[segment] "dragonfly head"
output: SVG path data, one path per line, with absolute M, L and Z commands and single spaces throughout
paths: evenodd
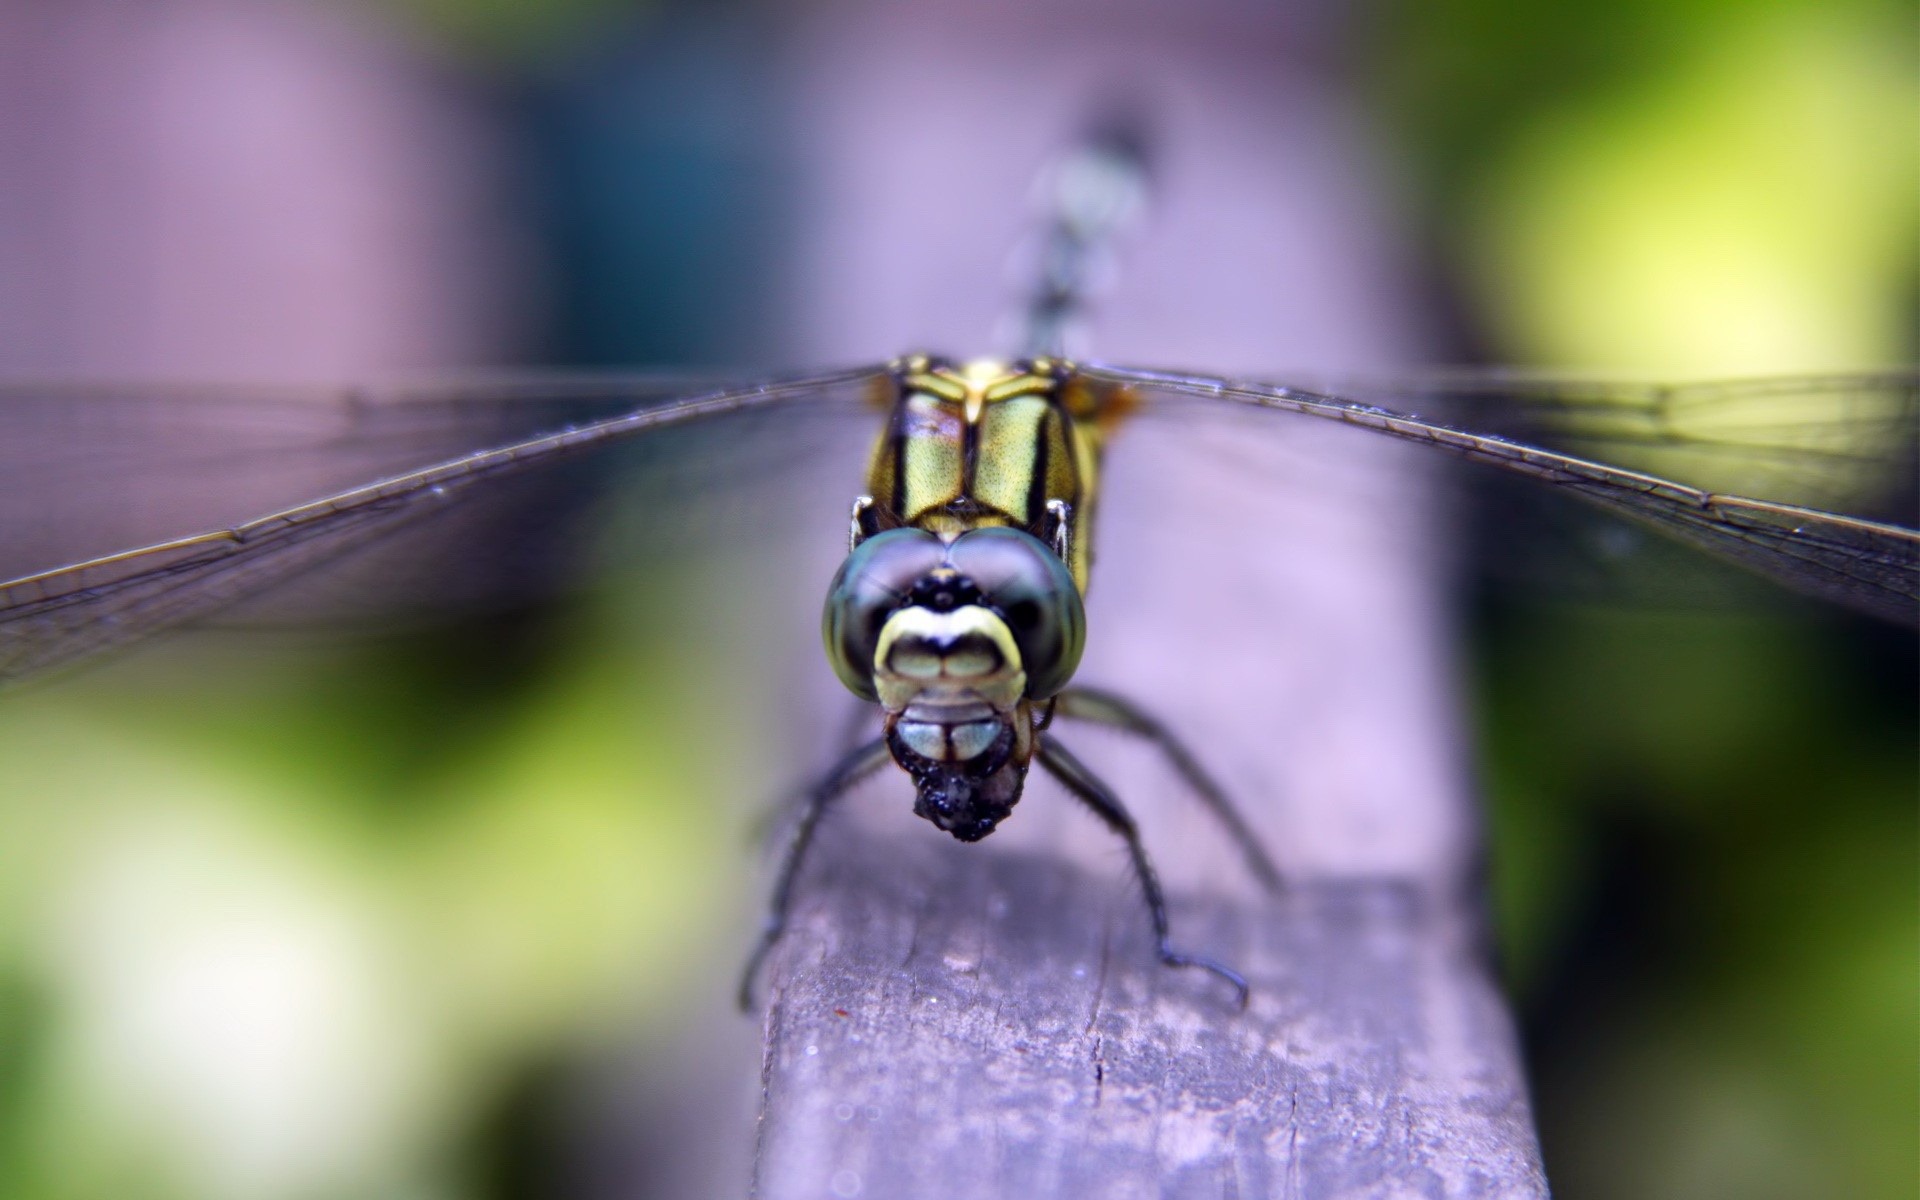
M 1045 701 L 1065 686 L 1077 666 L 1084 639 L 1084 613 L 1079 592 L 1064 564 L 1038 538 L 1017 529 L 994 527 L 969 530 L 949 539 L 908 527 L 867 537 L 849 556 L 831 584 L 822 623 L 828 656 L 846 687 L 885 710 L 889 751 L 917 785 L 916 812 L 963 841 L 979 840 L 1010 812 L 1020 795 L 1033 747 L 1033 701 Z

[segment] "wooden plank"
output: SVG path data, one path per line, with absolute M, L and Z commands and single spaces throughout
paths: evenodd
M 1363 1195 L 1542 1196 L 1546 1193 L 1509 1021 L 1488 975 L 1475 924 L 1442 898 L 1389 880 L 1301 887 L 1268 904 L 1176 892 L 1175 929 L 1186 945 L 1217 953 L 1246 972 L 1254 988 L 1248 1011 L 1236 1012 L 1228 989 L 1205 975 L 1159 967 L 1133 890 L 1040 853 L 983 856 L 924 839 L 841 830 L 828 843 L 783 956 L 765 1026 L 764 1086 L 753 1190 L 759 1197 L 1084 1195 L 1329 1196 Z

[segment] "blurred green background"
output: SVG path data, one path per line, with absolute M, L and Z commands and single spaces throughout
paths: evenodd
M 1492 810 L 1493 885 L 1504 962 L 1525 1030 L 1550 1181 L 1566 1197 L 1902 1197 L 1920 1190 L 1920 1010 L 1915 645 L 1910 636 L 1823 613 L 1766 616 L 1504 605 L 1483 605 L 1477 671 L 1484 780 Z M 1913 361 L 1920 226 L 1917 10 L 1905 4 L 1704 1 L 1554 6 L 1497 1 L 1404 6 L 1390 21 L 1376 90 L 1430 192 L 1431 240 L 1478 354 L 1496 361 L 1694 377 Z
M 562 1118 L 569 1066 L 671 1035 L 670 1014 L 751 906 L 739 816 L 686 798 L 771 792 L 772 781 L 700 751 L 714 683 L 675 646 L 676 583 L 597 591 L 563 616 L 536 612 L 426 636 L 322 646 L 182 642 L 0 703 L 0 1195 L 28 1200 L 119 1197 L 524 1196 L 567 1194 Z M 1920 1192 L 1920 684 L 1912 635 L 1798 607 L 1730 614 L 1501 599 L 1478 603 L 1471 657 L 1500 952 L 1524 1028 L 1550 1177 L 1562 1197 L 1902 1197 Z M 1443 0 L 1375 5 L 1338 65 L 1395 157 L 1432 311 L 1456 359 L 1687 377 L 1911 362 L 1920 274 L 1920 9 L 1876 0 L 1637 0 L 1606 6 Z M 389 0 L 366 20 L 428 61 L 438 85 L 474 93 L 515 154 L 514 213 L 540 262 L 545 319 L 531 358 L 578 365 L 735 363 L 769 354 L 762 271 L 783 256 L 782 109 L 764 62 L 780 23 L 748 5 L 641 5 L 622 0 Z

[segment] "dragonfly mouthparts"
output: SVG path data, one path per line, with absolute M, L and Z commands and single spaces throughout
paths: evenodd
M 1010 814 L 1019 797 L 1024 772 L 1014 772 L 1015 784 L 1010 788 L 992 786 L 1003 777 L 1000 773 L 985 780 L 971 778 L 960 770 L 937 763 L 934 770 L 916 777 L 915 813 L 962 842 L 976 842 L 988 835 Z
M 932 757 L 917 750 L 911 732 L 896 724 L 887 737 L 888 750 L 898 765 L 912 777 L 916 792 L 914 813 L 966 843 L 981 840 L 1009 815 L 1022 794 L 1027 765 L 1011 754 L 1015 739 L 1011 725 L 997 721 L 998 735 L 978 753 L 963 757 Z

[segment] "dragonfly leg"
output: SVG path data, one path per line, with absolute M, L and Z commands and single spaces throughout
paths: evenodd
M 753 1008 L 755 982 L 763 962 L 785 931 L 797 877 L 820 821 L 830 806 L 862 779 L 891 761 L 884 739 L 875 739 L 848 752 L 807 791 L 801 812 L 788 839 L 758 941 L 743 970 L 737 997 L 742 1012 Z
M 1270 894 L 1283 889 L 1281 875 L 1256 834 L 1226 794 L 1201 765 L 1196 757 L 1157 719 L 1123 697 L 1099 689 L 1074 687 L 1059 694 L 1056 710 L 1060 716 L 1104 725 L 1148 740 L 1162 752 L 1177 773 L 1223 825 L 1242 852 L 1252 874 Z
M 778 798 L 767 803 L 748 823 L 748 841 L 755 846 L 760 846 L 770 839 L 773 827 L 792 810 L 804 804 L 814 789 L 813 783 L 791 785 L 782 791 Z M 870 703 L 850 698 L 845 719 L 833 742 L 836 752 L 844 755 L 863 744 L 863 739 L 874 718 L 874 706 Z
M 1038 760 L 1046 769 L 1126 842 L 1154 929 L 1158 959 L 1167 966 L 1197 968 L 1217 976 L 1236 990 L 1239 1007 L 1244 1010 L 1249 1000 L 1249 987 L 1243 975 L 1216 961 L 1177 950 L 1172 946 L 1166 904 L 1155 869 L 1148 858 L 1134 819 L 1108 787 L 1051 736 L 1042 735 L 1038 745 Z

